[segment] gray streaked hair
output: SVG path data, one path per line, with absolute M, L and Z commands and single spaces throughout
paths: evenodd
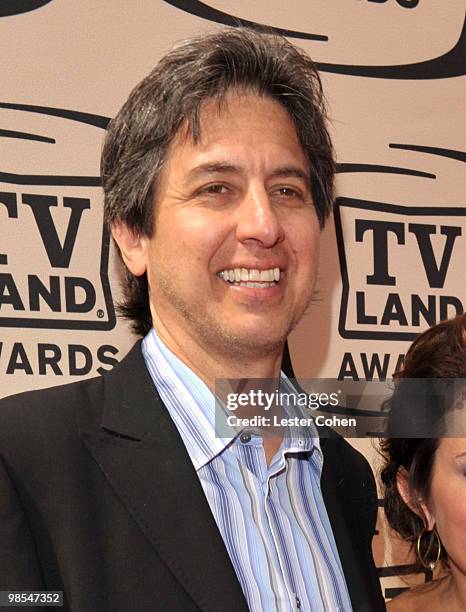
M 184 123 L 195 141 L 199 138 L 199 117 L 203 101 L 217 99 L 220 104 L 228 92 L 234 90 L 250 92 L 276 100 L 287 110 L 292 120 L 302 147 L 309 161 L 310 187 L 319 222 L 322 228 L 332 208 L 335 165 L 332 146 L 326 123 L 326 111 L 320 78 L 315 65 L 308 55 L 280 36 L 245 28 L 231 28 L 191 38 L 178 44 L 162 58 L 148 76 L 137 85 L 120 111 L 109 126 L 102 153 L 101 170 L 104 193 L 104 214 L 107 223 L 122 222 L 136 233 L 151 236 L 153 232 L 153 211 L 156 200 L 158 183 L 170 144 Z M 125 297 L 119 312 L 133 321 L 133 329 L 140 334 L 146 334 L 152 326 L 146 275 L 135 277 L 127 269 L 123 287 Z

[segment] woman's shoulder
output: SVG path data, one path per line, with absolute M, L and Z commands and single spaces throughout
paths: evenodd
M 429 612 L 429 610 L 437 610 L 436 603 L 443 586 L 443 578 L 432 582 L 416 586 L 403 592 L 387 603 L 387 612 Z
M 415 611 L 417 604 L 420 604 L 418 595 L 413 594 L 413 588 L 403 592 L 387 603 L 387 612 L 408 612 Z

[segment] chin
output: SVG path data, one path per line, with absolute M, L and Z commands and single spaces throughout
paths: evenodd
M 270 328 L 259 330 L 255 328 L 234 331 L 228 330 L 224 331 L 223 339 L 224 347 L 231 353 L 244 356 L 244 358 L 259 357 L 282 350 L 288 334 L 284 332 L 283 333 L 271 332 Z
M 283 349 L 284 344 L 291 328 L 290 321 L 274 321 L 272 317 L 254 317 L 248 320 L 248 315 L 230 317 L 226 315 L 220 318 L 217 313 L 213 316 L 209 313 L 203 313 L 202 317 L 198 311 L 194 314 L 192 309 L 185 308 L 182 312 L 185 322 L 189 323 L 189 328 L 193 330 L 205 348 L 215 354 L 220 352 L 235 358 L 240 358 L 245 361 L 269 355 Z

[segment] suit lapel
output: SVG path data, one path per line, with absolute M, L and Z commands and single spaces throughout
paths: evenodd
M 102 426 L 91 431 L 83 427 L 79 435 L 99 465 L 110 483 L 149 541 L 199 607 L 206 612 L 233 612 L 248 611 L 245 599 L 196 473 L 181 439 L 168 413 L 155 390 L 142 357 L 139 342 L 121 363 L 104 377 L 105 399 Z
M 385 609 L 372 559 L 371 546 L 372 535 L 371 530 L 373 517 L 369 508 L 376 504 L 375 492 L 372 500 L 372 488 L 376 486 L 359 480 L 362 473 L 361 469 L 353 471 L 348 465 L 355 466 L 355 460 L 350 458 L 345 447 L 347 443 L 331 430 L 326 429 L 326 436 L 321 438 L 320 443 L 324 458 L 324 464 L 321 482 L 322 494 L 337 547 L 346 582 L 354 610 L 362 612 L 378 612 Z M 359 493 L 359 497 L 354 497 L 353 492 L 354 485 Z M 360 494 L 366 490 L 365 497 Z

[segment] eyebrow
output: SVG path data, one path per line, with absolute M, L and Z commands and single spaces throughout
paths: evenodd
M 278 168 L 272 172 L 271 176 L 274 178 L 278 178 L 282 177 L 285 178 L 290 177 L 294 177 L 303 180 L 309 184 L 310 182 L 310 177 L 308 173 L 303 170 L 299 167 L 295 166 L 284 166 Z
M 466 451 L 464 452 L 463 452 L 457 455 L 456 456 L 457 459 L 466 456 Z
M 235 174 L 240 174 L 243 172 L 240 167 L 226 162 L 219 161 L 215 161 L 198 165 L 190 170 L 188 174 L 188 179 L 195 179 L 206 174 L 226 173 Z M 294 177 L 303 180 L 308 184 L 310 184 L 310 175 L 298 166 L 282 166 L 273 170 L 270 176 L 272 178 L 281 178 Z
M 194 179 L 207 174 L 223 173 L 227 173 L 240 174 L 242 170 L 237 166 L 224 162 L 217 161 L 201 164 L 191 169 L 188 174 L 188 179 Z

